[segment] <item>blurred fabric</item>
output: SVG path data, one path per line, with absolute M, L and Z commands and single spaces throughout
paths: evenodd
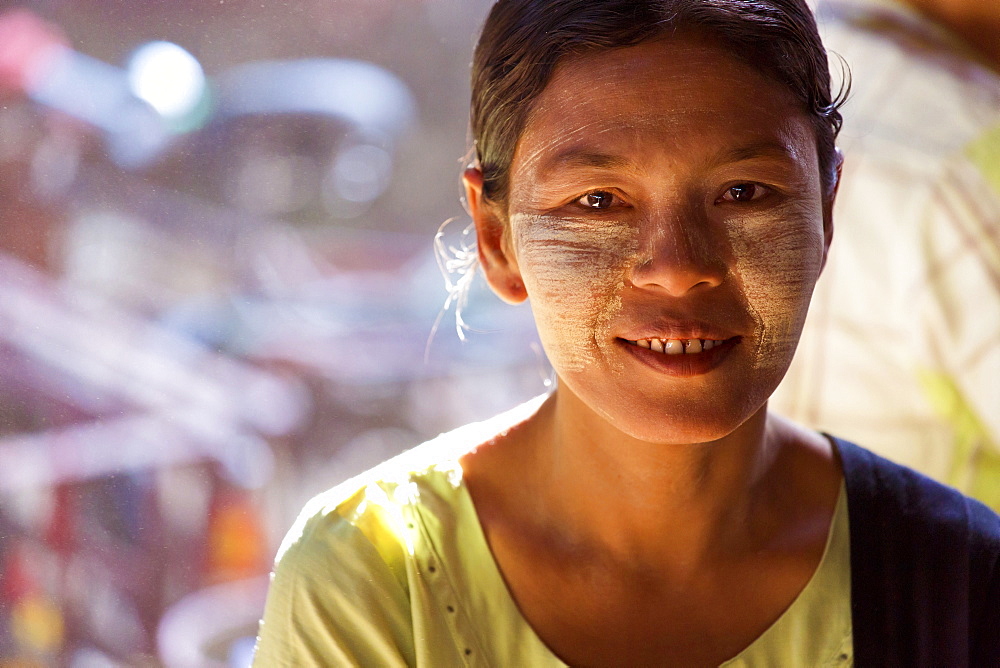
M 440 251 L 464 244 L 459 179 L 466 147 L 468 68 L 474 35 L 489 3 L 444 0 L 296 2 L 128 3 L 108 0 L 64 0 L 0 5 L 0 665 L 247 666 L 277 543 L 307 497 L 455 425 L 492 415 L 544 390 L 549 374 L 534 337 L 529 310 L 505 307 L 468 273 L 467 329 L 458 329 L 435 255 L 435 231 L 451 218 L 436 242 Z
M 889 0 L 824 0 L 817 5 L 823 41 L 850 66 L 852 85 L 840 141 L 845 158 L 842 181 L 834 212 L 834 240 L 792 368 L 770 404 L 772 408 L 806 424 L 852 440 L 950 484 L 1000 510 L 1000 74 L 986 66 L 958 38 L 903 4 Z

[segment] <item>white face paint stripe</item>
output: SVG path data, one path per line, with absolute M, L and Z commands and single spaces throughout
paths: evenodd
M 597 347 L 608 345 L 610 324 L 621 308 L 621 291 L 624 287 L 624 274 L 637 257 L 638 233 L 632 226 L 621 221 L 565 218 L 552 216 L 516 214 L 510 220 L 515 250 L 529 296 L 537 295 L 532 305 L 546 351 L 556 368 L 565 372 L 579 372 L 594 359 Z
M 749 215 L 735 220 L 726 228 L 734 256 L 732 271 L 734 278 L 740 282 L 750 312 L 759 330 L 758 345 L 753 357 L 754 368 L 784 372 L 799 338 L 806 311 L 797 306 L 803 302 L 803 286 L 812 286 L 818 278 L 822 262 L 823 231 L 816 221 L 821 219 L 821 212 L 793 211 L 777 219 L 773 213 L 759 219 Z M 789 209 L 802 208 L 793 205 Z

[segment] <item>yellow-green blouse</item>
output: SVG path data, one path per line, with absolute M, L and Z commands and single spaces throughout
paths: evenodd
M 458 456 L 522 419 L 536 408 L 537 400 L 487 422 L 470 425 L 441 436 L 314 498 L 304 509 L 280 548 L 257 643 L 254 666 L 361 666 L 365 667 L 426 666 L 562 667 L 566 665 L 547 648 L 522 617 L 505 584 L 490 551 L 462 475 Z M 723 665 L 728 667 L 761 666 L 853 666 L 850 596 L 849 534 L 846 495 L 842 486 L 823 558 L 811 580 L 785 613 L 751 645 Z

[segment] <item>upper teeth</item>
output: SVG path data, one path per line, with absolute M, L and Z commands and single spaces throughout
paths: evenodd
M 654 338 L 652 339 L 641 339 L 634 342 L 638 346 L 667 354 L 693 354 L 712 349 L 714 347 L 724 342 L 707 339 L 662 339 Z

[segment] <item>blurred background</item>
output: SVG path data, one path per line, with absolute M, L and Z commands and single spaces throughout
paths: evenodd
M 442 431 L 495 414 L 543 391 L 552 383 L 527 307 L 505 307 L 469 268 L 474 249 L 458 180 L 468 154 L 468 78 L 472 47 L 491 0 L 0 0 L 0 667 L 70 666 L 246 667 L 249 662 L 273 557 L 283 535 L 308 498 Z M 997 232 L 1000 219 L 1000 64 L 993 8 L 966 26 L 940 8 L 994 6 L 972 0 L 821 0 L 819 13 L 823 38 L 852 65 L 853 91 L 841 144 L 848 157 L 837 205 L 837 236 L 797 359 L 773 407 L 807 424 L 859 441 L 1000 507 L 1000 456 L 997 452 Z M 854 350 L 880 348 L 887 335 L 896 342 L 877 366 Z
M 472 280 L 461 335 L 440 268 L 453 289 L 469 283 L 459 177 L 467 147 L 468 68 L 475 36 L 489 0 L 296 0 L 292 2 L 211 1 L 42 0 L 28 3 L 0 2 L 0 666 L 246 666 L 273 556 L 283 534 L 308 497 L 428 437 L 507 408 L 544 390 L 549 380 L 526 308 L 507 308 Z M 447 257 L 435 257 L 435 232 L 450 219 L 436 245 Z

